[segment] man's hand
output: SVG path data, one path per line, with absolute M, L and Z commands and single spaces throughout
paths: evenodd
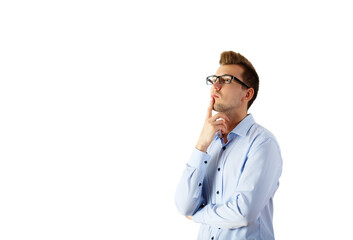
M 189 218 L 187 219 L 192 220 L 192 216 L 186 216 L 186 218 Z
M 198 141 L 196 145 L 196 148 L 201 151 L 206 152 L 209 145 L 210 145 L 213 140 L 216 133 L 220 130 L 224 133 L 225 132 L 227 128 L 226 121 L 228 122 L 230 121 L 228 117 L 223 113 L 217 113 L 216 115 L 212 116 L 212 111 L 214 104 L 215 101 L 213 97 L 212 97 L 208 108 L 205 122 Z

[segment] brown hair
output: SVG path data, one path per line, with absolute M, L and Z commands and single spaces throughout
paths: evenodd
M 259 87 L 259 78 L 257 73 L 250 61 L 240 54 L 232 51 L 225 51 L 221 53 L 220 62 L 219 60 L 220 65 L 236 64 L 237 65 L 241 66 L 244 70 L 243 74 L 242 75 L 243 81 L 250 87 L 254 89 L 254 94 L 252 98 L 248 103 L 248 108 L 247 106 L 248 110 L 254 101 L 256 99 Z M 243 86 L 244 90 L 247 87 Z

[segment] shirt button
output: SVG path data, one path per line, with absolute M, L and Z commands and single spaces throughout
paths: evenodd
M 205 164 L 207 164 L 207 161 L 204 161 Z
M 199 183 L 199 186 L 203 185 L 201 184 L 203 183 Z
M 224 150 L 227 148 L 225 146 L 221 148 Z
M 216 169 L 219 171 L 220 171 L 220 168 Z
M 213 237 L 210 239 L 213 240 L 215 238 Z
M 219 191 L 215 192 L 218 194 L 219 194 Z

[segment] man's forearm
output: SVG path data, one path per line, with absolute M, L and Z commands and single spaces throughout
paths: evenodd
M 193 215 L 203 202 L 202 193 L 203 182 L 207 166 L 210 156 L 206 154 L 195 149 L 184 171 L 181 179 L 178 185 L 175 196 L 175 201 L 178 211 L 185 216 L 189 216 Z

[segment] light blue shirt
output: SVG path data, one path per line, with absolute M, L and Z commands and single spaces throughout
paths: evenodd
M 279 185 L 279 180 L 282 170 L 282 160 L 279 146 L 273 134 L 255 122 L 250 113 L 228 135 L 226 144 L 216 135 L 213 141 L 208 148 L 207 153 L 194 149 L 176 190 L 175 200 L 178 211 L 185 216 L 192 216 L 193 221 L 200 223 L 199 240 L 240 240 L 244 239 L 269 240 L 274 240 L 273 221 L 273 197 Z

